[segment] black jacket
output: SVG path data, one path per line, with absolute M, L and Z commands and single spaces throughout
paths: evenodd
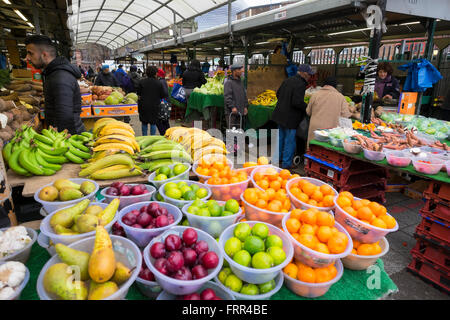
M 237 108 L 238 112 L 240 112 L 243 116 L 244 108 L 248 108 L 248 101 L 245 89 L 241 79 L 235 79 L 231 76 L 225 81 L 224 88 L 224 114 L 229 115 L 233 108 Z
M 278 101 L 275 109 L 272 114 L 272 120 L 282 127 L 289 129 L 296 129 L 305 116 L 307 104 L 304 101 L 304 97 L 307 84 L 307 81 L 297 74 L 285 80 L 277 91 L 277 97 Z
M 159 80 L 161 83 L 163 87 L 164 93 L 164 94 L 167 100 L 169 98 L 168 87 L 168 86 L 167 82 L 165 78 L 159 78 Z
M 145 123 L 156 124 L 158 109 L 162 98 L 168 98 L 164 90 L 162 83 L 158 79 L 154 78 L 145 78 L 140 81 L 138 86 L 137 93 L 139 97 L 138 106 L 139 117 L 140 121 Z
M 101 72 L 99 72 L 95 81 L 95 85 L 98 86 L 105 86 L 116 87 L 120 87 L 120 84 L 111 72 L 107 73 L 109 74 L 104 74 L 101 70 Z
M 379 97 L 380 99 L 387 95 L 391 95 L 393 99 L 398 99 L 400 95 L 399 85 L 399 81 L 393 76 L 391 76 L 390 79 L 390 81 L 387 81 L 384 86 L 383 93 L 382 97 Z
M 80 88 L 77 80 L 82 76 L 77 66 L 71 65 L 67 59 L 63 57 L 57 57 L 45 68 L 42 74 L 45 100 L 45 116 L 47 124 L 56 127 L 60 131 L 67 129 L 70 134 L 78 134 L 86 130 L 85 129 L 80 117 L 81 109 L 81 99 Z
M 207 82 L 203 73 L 199 70 L 193 70 L 189 69 L 183 73 L 182 80 L 182 84 L 185 89 L 193 89 L 197 87 L 200 87 Z
M 138 73 L 133 71 L 134 72 L 129 72 L 129 74 L 128 74 L 130 78 L 132 83 L 133 83 L 133 88 L 132 92 L 136 92 L 137 90 L 137 88 L 141 79 L 141 77 Z

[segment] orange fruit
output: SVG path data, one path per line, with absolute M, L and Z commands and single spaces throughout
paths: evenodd
M 357 255 L 357 251 L 354 247 L 351 252 L 353 254 Z
M 383 215 L 379 218 L 385 222 L 387 229 L 391 229 L 395 227 L 396 225 L 396 221 L 393 217 L 386 214 L 387 215 Z
M 355 209 L 357 211 L 364 206 L 362 202 L 360 201 L 362 200 L 356 200 L 354 201 L 353 202 L 353 206 L 352 204 L 353 209 Z
M 334 196 L 330 195 L 325 195 L 323 199 L 323 206 L 326 207 L 332 207 L 334 204 Z
M 366 206 L 364 206 L 357 210 L 357 218 L 361 220 L 365 220 L 370 221 L 371 218 L 373 214 L 370 208 Z
M 314 235 L 305 233 L 304 234 L 300 234 L 299 241 L 300 243 L 309 248 L 314 250 L 314 249 L 317 244 L 317 240 L 316 240 Z
M 275 196 L 276 192 L 274 189 L 270 188 L 268 189 L 267 189 L 265 193 L 267 194 L 269 200 L 273 200 Z
M 254 188 L 249 188 L 244 191 L 244 199 L 251 204 L 255 204 L 257 202 L 258 198 L 258 196 Z
M 275 201 L 272 201 L 268 204 L 267 209 L 268 210 L 274 212 L 280 212 L 282 208 L 277 202 L 274 202 L 278 200 L 273 200 Z
M 239 182 L 239 179 L 237 177 L 233 177 L 229 180 L 230 184 L 233 184 Z
M 292 234 L 297 233 L 301 226 L 300 221 L 296 219 L 292 218 L 291 218 L 286 221 L 286 227 L 288 231 Z
M 369 205 L 371 201 L 366 199 L 365 199 L 361 200 L 361 201 L 363 205 L 364 206 L 368 206 Z
M 256 173 L 255 171 L 253 178 L 256 182 L 262 179 L 263 177 L 263 173 L 262 175 L 261 171 L 257 171 Z
M 330 253 L 328 248 L 326 244 L 322 243 L 318 243 L 315 249 L 315 251 L 317 251 L 321 253 L 328 254 Z
M 377 214 L 378 218 L 380 216 L 386 215 L 387 211 L 386 207 L 385 207 L 381 205 L 380 204 L 378 215 Z
M 358 216 L 357 215 L 357 211 L 354 208 L 349 206 L 350 207 L 347 207 L 343 208 L 344 211 L 350 215 L 354 217 Z
M 317 208 L 318 204 L 317 201 L 313 199 L 309 199 L 311 200 L 308 200 L 307 204 L 311 205 L 312 206 L 316 206 Z
M 279 181 L 275 180 L 276 181 L 271 181 L 270 184 L 270 188 L 275 189 L 273 190 L 278 191 L 281 187 L 281 183 Z
M 289 179 L 299 178 L 300 176 L 297 174 L 292 174 Z
M 322 201 L 324 196 L 323 195 L 321 191 L 320 190 L 316 190 L 311 196 L 312 199 L 317 201 L 318 203 Z
M 353 248 L 357 249 L 361 244 L 361 242 L 357 240 L 352 239 L 353 243 Z
M 299 180 L 295 183 L 293 184 L 296 184 L 299 188 L 303 188 L 303 186 L 307 183 L 308 183 L 306 180 L 302 179 L 300 180 Z M 292 179 L 292 176 L 289 178 Z
M 339 231 L 336 227 L 332 227 L 331 230 L 333 234 L 333 235 L 339 232 Z
M 300 199 L 300 195 L 303 194 L 301 190 L 299 188 L 295 187 L 294 187 L 290 189 L 291 194 L 298 199 Z M 308 198 L 309 200 L 309 197 Z
M 220 162 L 216 162 L 213 164 L 213 168 L 217 169 L 217 170 L 221 171 L 223 170 L 225 166 L 224 163 L 219 161 Z
M 327 267 L 325 268 L 319 268 L 315 269 L 315 273 L 316 277 L 315 276 L 316 283 L 322 283 L 327 282 L 331 280 L 329 269 Z
M 379 218 L 375 218 L 375 219 L 371 221 L 371 225 L 372 225 L 379 228 L 386 229 L 387 229 L 387 225 L 386 224 L 383 220 Z
M 268 158 L 264 157 L 259 157 L 257 160 L 257 164 L 260 165 L 268 165 L 269 163 L 269 162 Z
M 310 197 L 318 187 L 314 185 L 311 183 L 307 182 L 302 188 L 302 191 Z
M 297 275 L 297 279 L 300 281 L 310 283 L 315 283 L 316 281 L 316 275 L 314 269 L 310 267 L 306 266 L 301 268 L 300 268 Z
M 315 231 L 313 227 L 313 226 L 310 225 L 305 223 L 300 227 L 299 232 L 300 235 L 304 234 L 308 234 L 315 235 Z
M 286 198 L 283 202 L 283 209 L 290 210 L 291 208 L 291 202 L 289 198 Z
M 309 209 L 304 211 L 303 211 L 301 215 L 301 222 L 306 223 L 311 225 L 315 225 L 316 223 L 316 216 L 317 214 L 315 209 Z
M 260 190 L 258 194 L 259 199 L 262 199 L 266 201 L 267 203 L 270 200 L 269 195 L 266 191 L 262 191 Z
M 337 204 L 342 208 L 346 207 L 351 206 L 352 203 L 350 198 L 343 196 L 339 196 L 336 201 Z
M 279 172 L 279 175 L 283 180 L 287 180 L 290 176 L 291 175 L 289 171 L 290 170 L 284 169 Z
M 267 180 L 263 179 L 264 180 L 259 180 L 257 183 L 258 186 L 265 190 L 269 188 L 269 182 Z
M 305 193 L 301 193 L 297 196 L 296 197 L 297 199 L 302 202 L 307 203 L 309 200 L 308 194 L 307 196 Z
M 367 256 L 374 255 L 374 251 L 372 245 L 373 244 L 361 244 L 358 248 L 357 250 L 357 254 Z
M 369 207 L 374 215 L 377 216 L 379 215 L 379 213 L 381 205 L 376 202 L 370 202 L 368 207 Z
M 329 239 L 327 243 L 330 253 L 334 254 L 338 254 L 344 252 L 347 246 L 347 244 L 337 233 L 331 237 Z
M 316 215 L 316 221 L 317 225 L 322 226 L 324 226 L 333 227 L 335 223 L 335 219 L 334 218 L 330 213 L 322 211 L 318 211 Z
M 296 241 L 300 242 L 300 235 L 297 233 L 292 233 L 291 235 Z
M 281 185 L 281 186 L 284 190 L 286 188 L 287 180 L 282 180 Z
M 380 245 L 378 244 L 380 243 L 374 243 L 372 246 L 373 251 L 373 255 L 377 255 L 381 253 L 382 251 L 382 249 Z
M 321 191 L 323 195 L 327 196 L 328 195 L 333 196 L 334 194 L 333 190 L 332 190 L 331 186 L 328 185 L 328 184 L 324 184 L 320 186 L 320 191 Z
M 267 203 L 266 201 L 262 199 L 258 199 L 255 205 L 255 206 L 259 208 L 264 209 L 267 207 Z
M 331 228 L 328 226 L 320 226 L 317 231 L 317 236 L 320 242 L 325 243 L 329 242 L 328 241 L 333 235 Z
M 302 211 L 301 209 L 296 209 L 292 210 L 292 211 L 290 215 L 290 218 L 299 220 L 300 222 L 300 219 Z
M 330 280 L 331 280 L 335 278 L 337 274 L 337 270 L 335 266 L 333 265 L 335 264 L 332 264 L 327 267 L 330 273 Z
M 283 270 L 284 273 L 291 277 L 295 279 L 297 278 L 298 269 L 297 265 L 293 263 L 289 263 Z
M 340 196 L 345 197 L 351 200 L 352 202 L 354 199 L 353 194 L 347 191 L 343 191 L 341 192 L 340 192 L 338 196 L 340 197 L 342 197 Z

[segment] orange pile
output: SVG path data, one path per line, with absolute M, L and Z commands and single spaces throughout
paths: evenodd
M 287 181 L 291 179 L 300 176 L 297 174 L 291 175 L 290 171 L 285 169 L 281 170 L 278 174 L 277 169 L 269 167 L 258 171 L 252 176 L 256 184 L 257 185 L 264 190 L 273 189 L 277 191 L 281 189 L 285 189 Z
M 333 189 L 329 185 L 325 184 L 321 185 L 320 187 L 313 184 L 304 179 L 300 179 L 290 185 L 290 189 L 289 190 L 294 197 L 300 201 L 307 204 L 317 207 L 332 207 L 334 204 L 334 199 L 335 195 Z
M 382 249 L 380 245 L 379 246 L 379 241 L 375 243 L 370 244 L 362 243 L 356 240 L 353 240 L 353 248 L 351 253 L 357 255 L 368 256 L 377 255 L 381 253 Z
M 335 222 L 334 218 L 330 213 L 319 210 L 315 208 L 311 208 L 307 210 L 294 209 L 291 213 L 290 217 L 286 222 L 286 228 L 293 238 L 305 246 L 313 250 L 326 254 L 340 254 L 346 250 L 348 242 L 348 237 L 334 226 Z
M 199 160 L 197 169 L 195 170 L 198 174 L 210 177 L 216 173 L 220 173 L 225 167 L 229 168 L 228 163 L 226 157 L 218 155 L 216 156 L 217 155 L 208 157 L 203 157 Z
M 249 188 L 244 191 L 244 199 L 249 203 L 259 208 L 274 212 L 282 213 L 286 213 L 290 210 L 291 206 L 291 202 L 286 193 L 283 189 L 275 190 L 270 188 L 264 191 L 256 188 Z
M 263 165 L 267 165 L 269 164 L 269 160 L 265 157 L 259 157 L 257 160 L 257 162 L 248 162 L 244 163 L 243 168 L 246 168 L 256 166 Z
M 211 178 L 207 181 L 208 184 L 213 185 L 221 185 L 232 184 L 240 182 L 242 182 L 248 179 L 248 174 L 244 171 L 233 170 L 228 166 L 224 166 L 221 171 L 212 174 Z
M 292 278 L 296 279 L 303 282 L 312 283 L 322 283 L 330 281 L 336 277 L 337 273 L 336 267 L 332 264 L 327 267 L 319 268 L 313 268 L 306 265 L 294 259 L 293 262 L 289 263 L 283 270 L 286 274 Z
M 375 202 L 372 202 L 366 199 L 360 200 L 355 200 L 352 194 L 347 191 L 343 191 L 345 192 L 341 192 L 336 200 L 336 202 L 343 211 L 367 224 L 380 228 L 385 229 L 393 229 L 396 225 L 396 220 L 391 216 L 387 215 L 387 211 L 385 207 Z

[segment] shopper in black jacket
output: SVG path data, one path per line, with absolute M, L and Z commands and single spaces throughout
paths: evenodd
M 207 82 L 205 78 L 204 74 L 201 69 L 200 62 L 197 60 L 192 60 L 187 70 L 183 73 L 182 80 L 182 84 L 185 90 L 186 94 L 186 101 L 188 100 L 190 95 L 195 88 L 200 87 Z
M 314 73 L 310 65 L 304 64 L 299 66 L 297 74 L 285 80 L 277 91 L 277 97 L 278 101 L 275 109 L 272 115 L 272 120 L 278 124 L 279 134 L 279 148 L 278 159 L 276 158 L 277 154 L 275 152 L 275 158 L 271 161 L 276 165 L 279 161 L 282 168 L 291 168 L 294 155 L 296 148 L 296 134 L 298 126 L 305 116 L 307 104 L 303 101 L 307 84 L 310 78 Z
M 49 37 L 41 35 L 33 35 L 27 37 L 25 41 L 27 53 L 27 60 L 37 69 L 42 69 L 43 82 L 45 102 L 45 116 L 47 124 L 57 128 L 61 131 L 67 129 L 70 134 L 81 134 L 85 129 L 80 117 L 81 111 L 81 99 L 80 88 L 77 79 L 81 79 L 81 74 L 77 66 L 71 65 L 65 57 L 57 56 L 57 51 L 52 41 Z
M 97 77 L 94 84 L 97 86 L 105 86 L 116 87 L 120 87 L 120 84 L 113 74 L 110 72 L 109 67 L 108 65 L 103 65 L 102 67 L 102 71 L 98 73 Z

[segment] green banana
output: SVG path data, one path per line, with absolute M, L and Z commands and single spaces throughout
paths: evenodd
M 139 140 L 141 141 L 137 142 L 139 143 L 141 149 L 143 149 L 159 140 L 164 139 L 166 138 L 162 136 L 147 136 L 144 138 Z
M 185 160 L 185 162 L 192 162 L 191 156 L 184 151 L 174 150 L 170 151 L 157 151 L 147 154 L 146 154 L 139 156 L 147 161 L 151 160 L 170 159 L 174 159 Z
M 85 146 L 79 141 L 75 140 L 73 136 L 70 138 L 69 139 L 69 143 L 76 148 L 82 151 L 86 152 L 90 152 L 90 150 L 89 148 Z
M 90 132 L 83 132 L 80 134 L 86 137 L 90 140 L 94 139 L 93 138 L 93 134 Z
M 12 170 L 17 174 L 25 176 L 31 176 L 30 172 L 29 172 L 19 164 L 19 158 L 20 154 L 26 149 L 20 148 L 16 148 L 16 149 L 12 154 L 9 160 L 9 165 Z
M 2 151 L 3 157 L 6 162 L 9 162 L 9 160 L 12 154 L 12 149 L 14 144 L 13 142 L 9 142 L 6 146 L 5 145 Z
M 177 144 L 154 144 L 141 151 L 141 154 L 151 153 L 157 151 L 165 151 L 176 150 L 183 151 L 184 149 L 181 145 Z
M 38 163 L 40 165 L 44 168 L 50 169 L 55 171 L 59 171 L 62 167 L 61 165 L 57 164 L 50 163 L 45 160 L 38 151 L 39 150 L 35 150 L 35 156 Z
M 58 156 L 60 156 L 64 154 L 69 150 L 67 149 L 69 148 L 65 147 L 54 148 L 43 143 L 39 141 L 33 141 L 38 147 L 40 150 L 49 155 Z
M 84 164 L 80 164 L 80 168 L 83 169 L 89 167 L 90 164 L 88 163 L 82 163 Z
M 75 141 L 80 141 L 81 143 L 85 143 L 89 141 L 90 140 L 89 138 L 82 135 L 76 135 L 72 136 Z
M 157 160 L 149 162 L 147 162 L 138 165 L 141 169 L 146 170 L 147 170 L 150 172 L 152 172 L 163 166 L 167 166 L 169 165 L 181 163 L 181 162 L 174 160 L 170 160 L 164 159 L 162 160 Z
M 77 164 L 81 164 L 84 163 L 84 160 L 81 158 L 75 155 L 69 151 L 65 153 L 65 157 L 70 161 Z
M 54 156 L 47 154 L 43 151 L 38 148 L 37 152 L 38 152 L 41 157 L 46 161 L 53 164 L 62 164 L 67 162 L 67 159 L 63 156 Z
M 80 171 L 79 176 L 81 177 L 90 175 L 96 171 L 106 167 L 123 164 L 132 167 L 134 166 L 134 162 L 133 160 L 129 155 L 125 154 L 113 154 L 115 155 L 107 156 L 98 160 L 93 163 L 88 167 Z
M 36 134 L 33 139 L 41 142 L 49 146 L 53 146 L 54 142 L 55 141 L 43 135 L 37 134 Z
M 94 172 L 96 173 L 91 174 L 89 178 L 91 179 L 98 180 L 109 180 L 118 179 L 126 177 L 138 176 L 143 174 L 141 170 L 138 168 L 134 167 L 133 169 L 123 169 L 112 171 L 100 173 Z
M 182 145 L 174 141 L 166 139 L 162 139 L 160 140 L 159 140 L 152 144 L 151 146 L 153 146 L 161 144 L 167 144 L 178 145 Z
M 62 147 L 61 145 L 64 139 L 63 137 L 58 137 L 58 138 L 54 140 L 54 142 L 52 146 L 56 149 L 57 148 Z
M 50 139 L 54 140 L 56 139 L 56 135 L 53 134 L 53 132 L 47 129 L 43 129 L 41 132 L 41 134 L 45 136 Z
M 21 166 L 29 172 L 30 172 L 35 175 L 42 175 L 45 173 L 44 172 L 40 166 L 36 166 L 31 158 L 32 155 L 29 149 L 22 149 L 19 156 L 19 162 Z
M 70 145 L 69 148 L 69 152 L 74 155 L 82 159 L 88 160 L 91 156 L 91 154 L 83 151 L 76 148 L 72 145 Z

